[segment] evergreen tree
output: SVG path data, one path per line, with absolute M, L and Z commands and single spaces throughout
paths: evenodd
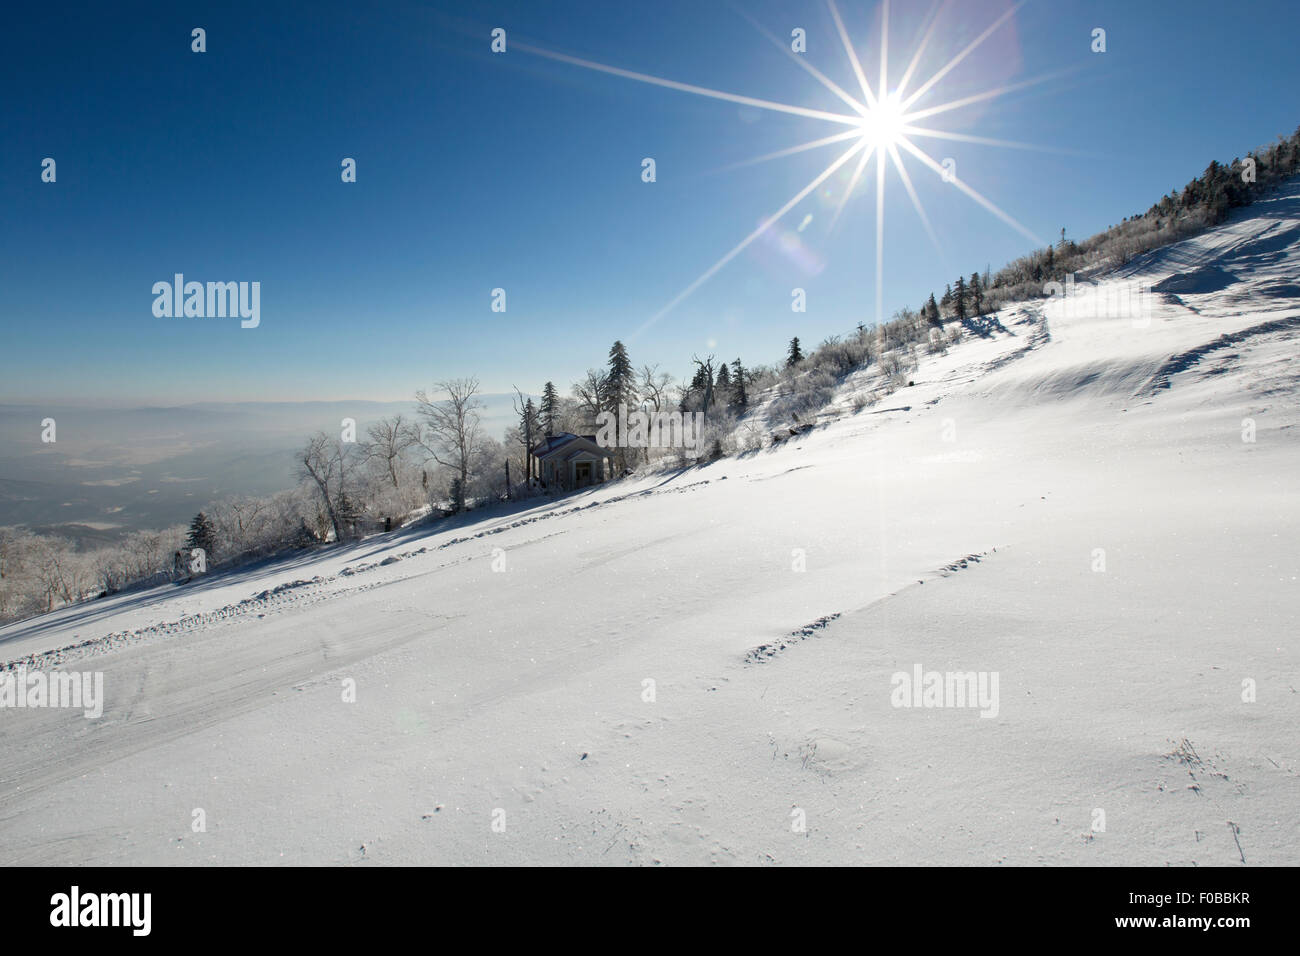
M 635 405 L 636 398 L 635 381 L 635 372 L 630 361 L 626 348 L 621 341 L 615 341 L 609 352 L 608 359 L 608 372 L 604 379 L 604 407 L 616 414 L 620 404 L 630 406 Z
M 692 360 L 697 369 L 692 381 L 692 388 L 697 389 L 701 397 L 700 411 L 708 412 L 714 401 L 714 390 L 715 374 L 713 369 L 714 355 L 709 355 L 706 359 L 702 360 L 693 355 Z
M 971 314 L 976 317 L 983 316 L 985 311 L 982 291 L 980 277 L 978 273 L 972 273 L 968 290 L 971 306 Z
M 716 375 L 715 384 L 715 393 L 718 397 L 721 407 L 725 408 L 729 402 L 731 393 L 731 379 L 728 365 L 725 361 L 721 363 Z
M 967 291 L 964 278 L 959 276 L 956 282 L 956 287 L 953 294 L 953 304 L 955 317 L 960 321 L 967 318 Z
M 1210 224 L 1217 224 L 1223 221 L 1232 205 L 1226 185 L 1222 182 L 1207 183 L 1207 191 L 1206 204 Z
M 925 315 L 930 324 L 941 324 L 939 308 L 934 295 L 932 291 L 924 308 Z
M 792 338 L 789 347 L 786 363 L 786 367 L 793 367 L 803 360 L 804 356 L 801 350 L 800 343 L 797 336 Z
M 520 417 L 520 431 L 529 437 L 536 439 L 540 433 L 540 420 L 537 407 L 531 398 L 526 399 L 524 407 Z
M 186 539 L 186 545 L 188 549 L 202 548 L 209 562 L 213 558 L 216 546 L 216 531 L 215 526 L 211 519 L 202 512 L 195 516 L 190 525 Z
M 542 430 L 541 420 L 537 413 L 537 406 L 533 404 L 533 399 L 529 398 L 524 404 L 523 424 L 524 432 L 535 439 Z
M 747 406 L 746 372 L 739 358 L 732 362 L 732 377 L 733 391 L 732 401 L 736 408 L 744 410 Z
M 540 413 L 530 396 L 525 401 L 520 413 L 519 434 L 524 444 L 525 470 L 525 480 L 533 478 L 533 463 L 532 450 L 540 441 L 543 434 Z
M 558 394 L 553 382 L 549 381 L 545 383 L 539 411 L 540 421 L 543 436 L 550 437 L 554 435 L 554 422 L 558 407 Z
M 688 385 L 682 389 L 682 394 L 679 409 L 684 413 L 694 411 L 706 411 L 705 402 L 713 390 L 712 374 L 699 360 L 695 359 L 696 367 Z
M 697 367 L 691 381 L 690 388 L 691 392 L 698 392 L 702 395 L 706 390 L 709 384 L 706 380 L 706 374 L 703 367 Z

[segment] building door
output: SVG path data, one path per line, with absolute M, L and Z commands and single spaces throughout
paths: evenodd
M 591 462 L 575 462 L 575 487 L 584 487 L 591 484 Z

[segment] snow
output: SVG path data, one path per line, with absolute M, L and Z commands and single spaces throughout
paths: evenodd
M 880 385 L 869 372 L 855 375 L 819 427 L 768 449 L 681 471 L 633 478 L 552 501 L 506 506 L 278 563 L 104 600 L 0 629 L 0 661 L 104 673 L 104 717 L 51 709 L 0 710 L 0 862 L 7 864 L 875 864 L 1270 865 L 1300 863 L 1298 782 L 1300 561 L 1299 297 L 1283 294 L 1300 267 L 1300 187 L 1211 232 L 1134 260 L 1110 282 L 1180 280 L 1155 294 L 1149 321 L 1081 314 L 1060 300 L 1004 310 L 1005 330 L 925 356 L 907 386 L 854 414 L 851 394 Z M 999 674 L 999 709 L 893 707 L 891 676 L 914 669 Z

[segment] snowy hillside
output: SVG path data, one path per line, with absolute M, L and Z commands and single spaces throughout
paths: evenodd
M 0 863 L 507 863 L 1300 864 L 1300 648 L 1295 639 L 1300 607 L 1300 185 L 1207 234 L 1136 259 L 1107 284 L 1152 283 L 1151 309 L 1139 321 L 1061 299 L 1004 310 L 989 333 L 922 360 L 913 384 L 855 413 L 853 391 L 874 388 L 873 373 L 858 373 L 816 429 L 765 451 L 388 536 L 302 559 L 95 602 L 0 630 L 0 659 L 32 667 L 103 671 L 106 702 L 99 720 L 65 709 L 8 709 L 0 722 Z M 998 675 L 996 708 L 897 706 L 895 674 L 936 671 Z

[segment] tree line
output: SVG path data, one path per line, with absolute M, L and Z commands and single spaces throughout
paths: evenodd
M 1063 228 L 1058 242 L 1020 257 L 976 284 L 977 273 L 949 288 L 936 313 L 933 293 L 921 309 L 932 323 L 941 318 L 969 319 L 971 307 L 979 314 L 996 311 L 1007 303 L 1045 297 L 1047 283 L 1063 281 L 1066 275 L 1093 276 L 1125 265 L 1139 255 L 1199 233 L 1223 222 L 1233 210 L 1248 206 L 1300 171 L 1300 127 L 1289 137 L 1280 136 L 1271 144 L 1225 164 L 1214 159 L 1201 175 L 1160 198 L 1146 212 L 1129 217 L 1099 233 L 1078 242 L 1068 239 Z

